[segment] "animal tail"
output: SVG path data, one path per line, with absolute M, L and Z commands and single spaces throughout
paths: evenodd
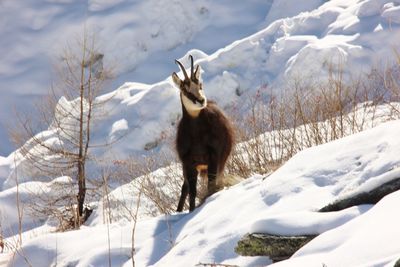
M 200 164 L 196 166 L 197 172 L 198 170 L 199 175 L 202 179 L 206 179 L 207 177 L 208 166 L 204 164 Z

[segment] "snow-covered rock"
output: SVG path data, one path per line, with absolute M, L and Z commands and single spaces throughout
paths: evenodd
M 320 266 L 321 262 L 333 266 L 382 266 L 396 260 L 400 254 L 397 243 L 386 241 L 400 238 L 398 229 L 397 208 L 400 203 L 399 193 L 395 192 L 387 196 L 374 207 L 368 206 L 353 207 L 339 212 L 327 213 L 315 213 L 317 209 L 344 195 L 356 194 L 368 188 L 375 187 L 398 176 L 400 159 L 396 155 L 400 148 L 400 142 L 397 134 L 400 130 L 400 121 L 392 121 L 366 131 L 329 143 L 302 151 L 271 175 L 267 177 L 257 175 L 230 188 L 219 192 L 208 198 L 206 203 L 191 213 L 164 215 L 154 218 L 139 220 L 136 227 L 135 244 L 136 251 L 135 262 L 141 266 L 193 266 L 199 263 L 212 263 L 235 264 L 241 266 L 252 266 L 267 265 L 271 263 L 267 257 L 245 257 L 235 254 L 234 248 L 241 237 L 250 231 L 265 232 L 272 232 L 283 235 L 300 234 L 322 234 L 305 246 L 291 259 L 277 264 L 287 266 Z M 130 266 L 131 234 L 133 223 L 123 219 L 110 225 L 104 225 L 94 218 L 95 223 L 78 231 L 41 235 L 25 243 L 23 247 L 23 255 L 39 266 L 53 265 L 56 261 L 65 265 L 73 263 L 79 266 L 104 263 L 109 259 L 118 266 Z M 11 263 L 17 266 L 25 266 L 25 259 L 18 255 Z M 48 255 L 40 258 L 36 255 Z M 80 245 L 76 246 L 77 239 Z
M 250 94 L 266 83 L 275 89 L 285 88 L 286 82 L 299 77 L 306 80 L 310 77 L 325 78 L 331 70 L 344 72 L 344 77 L 358 76 L 374 67 L 390 66 L 398 59 L 394 56 L 400 41 L 399 0 L 340 0 L 324 1 L 312 0 L 295 4 L 288 0 L 219 1 L 166 1 L 42 0 L 33 2 L 25 1 L 1 1 L 0 13 L 0 49 L 5 52 L 0 63 L 0 140 L 0 153 L 8 155 L 12 150 L 4 134 L 8 120 L 13 118 L 11 105 L 16 105 L 18 110 L 32 112 L 30 102 L 44 94 L 51 85 L 51 61 L 57 60 L 63 47 L 82 33 L 84 24 L 97 35 L 104 66 L 116 65 L 117 79 L 99 100 L 114 97 L 105 106 L 105 116 L 95 125 L 93 141 L 123 139 L 111 148 L 92 150 L 95 156 L 117 155 L 122 159 L 131 154 L 143 155 L 146 144 L 161 141 L 166 131 L 172 131 L 180 114 L 179 94 L 168 76 L 178 68 L 172 61 L 177 57 L 188 67 L 188 54 L 193 54 L 196 64 L 202 65 L 204 89 L 208 97 L 217 101 L 222 108 L 244 102 L 239 95 Z M 272 263 L 267 257 L 248 258 L 237 255 L 233 250 L 240 237 L 252 230 L 285 233 L 321 233 L 320 237 L 299 251 L 291 260 L 279 264 L 291 266 L 342 266 L 391 266 L 400 256 L 396 242 L 387 242 L 400 238 L 396 216 L 400 202 L 397 191 L 373 207 L 357 207 L 334 214 L 316 214 L 316 210 L 333 201 L 363 192 L 399 177 L 400 121 L 394 121 L 355 135 L 299 153 L 268 178 L 256 175 L 237 185 L 213 195 L 204 205 L 189 214 L 162 215 L 155 218 L 140 217 L 135 234 L 136 261 L 139 266 L 193 266 L 199 263 L 220 263 L 254 267 Z M 96 210 L 88 224 L 78 231 L 51 233 L 55 227 L 43 218 L 38 219 L 22 212 L 23 249 L 12 260 L 9 266 L 70 266 L 108 266 L 109 259 L 114 266 L 131 266 L 132 221 L 122 216 L 110 225 L 103 224 L 104 211 Z M 17 151 L 6 157 L 0 157 L 0 230 L 9 245 L 17 244 L 20 220 L 16 207 L 17 196 L 29 201 L 33 194 L 57 194 L 52 180 L 31 181 L 33 169 Z M 111 196 L 133 208 L 137 195 L 127 184 L 112 191 Z M 59 145 L 52 128 L 36 135 L 50 144 Z M 155 147 L 152 152 L 168 152 L 169 148 L 162 144 Z M 73 105 L 73 101 L 60 100 L 65 106 Z M 59 178 L 65 183 L 71 183 L 70 178 Z M 7 253 L 12 253 L 12 246 L 7 246 Z M 100 201 L 96 207 L 104 208 Z M 161 187 L 163 180 L 156 182 Z

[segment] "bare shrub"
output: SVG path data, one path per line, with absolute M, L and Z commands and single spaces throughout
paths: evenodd
M 228 174 L 247 177 L 253 173 L 267 173 L 274 170 L 300 150 L 317 145 L 323 144 L 370 128 L 384 121 L 399 118 L 400 84 L 400 68 L 396 66 L 383 72 L 373 70 L 367 75 L 351 82 L 345 82 L 341 71 L 337 72 L 331 70 L 326 81 L 314 82 L 307 82 L 300 79 L 292 81 L 286 90 L 274 91 L 266 85 L 262 85 L 253 95 L 247 95 L 245 101 L 240 103 L 249 111 L 245 114 L 242 107 L 233 106 L 230 112 L 235 125 L 237 140 L 237 144 L 227 165 Z M 378 107 L 389 106 L 384 113 L 378 112 Z
M 88 182 L 92 172 L 87 171 L 89 163 L 93 163 L 90 151 L 93 147 L 106 146 L 110 145 L 106 139 L 103 143 L 93 144 L 92 140 L 94 127 L 94 123 L 102 116 L 106 104 L 113 96 L 98 98 L 103 92 L 106 85 L 111 77 L 111 71 L 103 67 L 102 56 L 95 44 L 95 37 L 85 31 L 82 38 L 76 42 L 73 47 L 67 47 L 61 57 L 61 61 L 54 67 L 58 72 L 57 81 L 52 87 L 46 100 L 38 105 L 39 117 L 36 121 L 31 120 L 28 116 L 19 116 L 19 128 L 12 131 L 11 135 L 18 148 L 18 164 L 13 171 L 20 170 L 19 176 L 26 180 L 35 179 L 42 181 L 50 181 L 56 177 L 63 176 L 70 176 L 73 180 L 69 189 L 63 190 L 60 195 L 55 195 L 51 198 L 41 192 L 32 196 L 38 195 L 38 202 L 44 205 L 32 205 L 31 210 L 40 216 L 45 215 L 60 220 L 64 216 L 64 222 L 60 222 L 60 229 L 65 229 L 70 224 L 77 228 L 83 223 L 88 216 L 89 212 L 85 207 L 90 189 Z M 78 214 L 71 214 L 72 210 Z
M 307 82 L 300 80 L 293 80 L 286 90 L 282 90 L 278 93 L 266 85 L 262 85 L 253 95 L 241 95 L 245 100 L 232 107 L 227 111 L 235 125 L 236 145 L 226 167 L 226 178 L 233 177 L 240 177 L 245 178 L 255 173 L 267 174 L 273 171 L 299 151 L 309 147 L 326 143 L 370 128 L 384 121 L 399 118 L 398 105 L 393 101 L 399 101 L 398 71 L 394 68 L 382 74 L 374 71 L 367 75 L 351 82 L 345 82 L 342 73 L 331 71 L 327 80 L 316 82 Z M 129 178 L 140 176 L 143 183 L 143 197 L 151 201 L 157 208 L 151 211 L 151 215 L 170 213 L 174 211 L 182 180 L 180 165 L 169 163 L 176 162 L 176 157 L 155 155 L 144 160 L 132 158 L 125 162 L 125 172 L 123 176 Z M 389 106 L 383 114 L 378 107 Z M 168 166 L 153 172 L 161 162 L 161 166 Z
M 183 181 L 182 170 L 180 164 L 173 162 L 177 161 L 175 155 L 158 153 L 144 157 L 136 157 L 132 156 L 127 159 L 119 160 L 114 160 L 111 167 L 112 173 L 107 179 L 107 183 L 112 185 L 115 191 L 108 191 L 111 189 L 106 189 L 108 193 L 103 196 L 102 206 L 104 217 L 104 222 L 110 222 L 125 218 L 130 220 L 135 217 L 150 217 L 170 214 L 176 211 L 176 206 L 178 202 Z M 199 179 L 197 201 L 200 202 L 205 197 L 207 189 L 206 181 Z M 137 215 L 133 216 L 132 211 L 136 209 L 136 197 L 140 194 L 141 204 Z M 165 167 L 159 167 L 161 163 Z M 106 186 L 105 183 L 102 187 Z
M 168 162 L 159 155 L 149 156 L 143 157 L 130 157 L 127 159 L 112 161 L 112 166 L 109 166 L 113 173 L 107 178 L 107 182 L 102 187 L 108 186 L 107 184 L 111 184 L 115 191 L 107 189 L 108 193 L 103 196 L 102 207 L 105 216 L 104 220 L 110 222 L 125 218 L 131 220 L 137 217 L 156 216 L 162 214 L 168 214 L 172 212 L 179 196 L 181 175 L 179 166 L 176 164 L 171 164 L 171 158 L 168 158 Z M 136 197 L 141 194 L 141 204 L 137 215 L 131 214 L 136 208 Z M 164 161 L 167 167 L 159 168 L 160 161 Z

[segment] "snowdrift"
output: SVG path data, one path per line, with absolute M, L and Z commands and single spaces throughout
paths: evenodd
M 149 102 L 142 101 L 137 105 L 119 98 L 121 107 L 115 111 L 107 122 L 116 122 L 120 119 L 125 119 L 130 130 L 137 124 L 138 116 L 144 121 L 159 125 L 161 130 L 170 122 L 178 94 L 171 86 L 169 79 L 159 83 L 151 84 L 167 78 L 176 68 L 172 61 L 176 58 L 186 62 L 188 53 L 193 54 L 197 63 L 202 65 L 205 91 L 223 106 L 238 99 L 235 93 L 256 89 L 261 85 L 267 83 L 276 88 L 284 88 L 287 82 L 297 78 L 322 79 L 332 70 L 343 70 L 346 76 L 357 76 L 375 67 L 389 66 L 395 62 L 395 51 L 399 51 L 400 17 L 399 1 L 379 0 L 324 1 L 310 0 L 295 6 L 289 1 L 247 1 L 242 3 L 198 1 L 188 6 L 179 0 L 172 4 L 168 1 L 117 1 L 112 4 L 105 1 L 89 1 L 86 5 L 80 1 L 44 1 L 34 4 L 24 1 L 3 3 L 2 16 L 9 26 L 0 29 L 0 35 L 5 36 L 0 43 L 0 48 L 7 52 L 0 64 L 4 79 L 0 79 L 0 85 L 2 89 L 1 122 L 6 123 L 11 110 L 10 103 L 15 104 L 21 110 L 30 106 L 27 102 L 32 100 L 32 95 L 42 95 L 50 86 L 50 60 L 59 57 L 63 47 L 81 33 L 83 22 L 96 33 L 100 52 L 104 54 L 104 65 L 116 67 L 117 79 L 110 91 L 127 80 L 146 82 L 153 85 L 123 84 L 120 90 L 132 96 L 143 87 L 147 87 L 144 98 L 151 99 L 151 103 L 163 103 L 169 118 L 159 117 L 154 123 L 154 113 L 141 107 Z M 129 147 L 129 153 L 141 149 L 148 139 L 156 139 L 160 131 L 149 131 L 149 126 L 143 126 L 142 135 L 149 135 L 147 139 Z M 103 126 L 101 136 L 105 137 L 113 133 L 111 128 Z M 137 130 L 132 130 L 129 140 L 140 138 L 131 138 L 139 135 Z M 4 151 L 11 151 L 8 144 L 4 143 Z M 5 131 L 1 130 L 0 136 L 5 136 Z M 59 32 L 63 32 L 63 39 L 60 39 Z
M 113 140 L 126 136 L 110 150 L 94 149 L 95 156 L 124 158 L 131 154 L 168 153 L 169 149 L 161 138 L 165 132 L 172 131 L 180 114 L 179 96 L 168 75 L 177 69 L 173 62 L 176 57 L 188 67 L 188 54 L 192 54 L 204 71 L 202 75 L 206 94 L 224 108 L 239 102 L 265 84 L 276 90 L 290 88 L 290 82 L 300 77 L 306 80 L 323 79 L 332 71 L 343 71 L 346 79 L 359 76 L 374 67 L 389 66 L 395 63 L 400 39 L 400 0 L 340 0 L 324 1 L 310 0 L 296 6 L 290 1 L 247 1 L 242 3 L 198 1 L 187 6 L 183 1 L 106 1 L 44 0 L 34 4 L 27 1 L 7 1 L 1 4 L 0 18 L 8 24 L 0 29 L 0 48 L 6 52 L 0 64 L 0 87 L 3 93 L 0 102 L 0 122 L 5 123 L 10 115 L 10 103 L 27 107 L 33 96 L 41 95 L 49 87 L 51 58 L 56 58 L 64 44 L 60 39 L 59 32 L 63 32 L 64 42 L 70 41 L 76 33 L 80 34 L 83 21 L 98 34 L 100 51 L 104 53 L 104 64 L 118 63 L 117 78 L 108 95 L 102 95 L 99 99 L 115 95 L 105 108 L 109 115 L 96 125 L 94 140 Z M 204 205 L 189 214 L 162 215 L 154 218 L 143 216 L 138 222 L 135 235 L 136 261 L 139 266 L 193 266 L 199 263 L 217 263 L 256 266 L 272 264 L 267 257 L 240 257 L 234 251 L 237 240 L 250 231 L 271 231 L 282 234 L 321 234 L 287 261 L 276 264 L 287 266 L 391 266 L 400 256 L 394 240 L 400 238 L 395 213 L 400 201 L 398 192 L 391 194 L 375 206 L 360 206 L 333 213 L 320 214 L 315 211 L 331 202 L 372 188 L 399 177 L 399 121 L 393 121 L 364 132 L 324 145 L 308 149 L 298 154 L 268 178 L 256 175 L 237 185 L 213 195 Z M 123 216 L 110 225 L 104 224 L 103 212 L 96 211 L 88 224 L 78 231 L 52 233 L 56 226 L 45 218 L 23 217 L 23 246 L 10 262 L 8 266 L 108 266 L 109 260 L 113 266 L 131 266 L 132 221 Z M 0 157 L 0 230 L 8 243 L 16 244 L 18 228 L 17 192 L 26 200 L 33 194 L 58 194 L 56 184 L 71 183 L 70 177 L 32 181 L 31 165 L 16 151 L 7 157 Z M 134 206 L 136 199 L 135 191 L 129 191 L 128 185 L 113 190 L 112 195 Z M 11 150 L 4 136 L 5 131 L 0 129 L 1 153 L 8 154 Z M 37 134 L 51 142 L 51 131 Z M 9 247 L 0 259 L 9 258 L 13 249 Z M 156 144 L 150 152 L 144 151 L 148 144 Z M 17 175 L 22 178 L 19 187 L 15 187 Z
M 277 264 L 285 266 L 319 266 L 323 263 L 334 266 L 381 266 L 392 263 L 400 256 L 400 252 L 395 242 L 386 242 L 400 237 L 396 212 L 400 199 L 400 194 L 396 192 L 386 197 L 375 206 L 359 206 L 336 212 L 324 213 L 315 212 L 321 207 L 339 198 L 356 194 L 396 178 L 400 176 L 400 159 L 396 156 L 400 148 L 400 142 L 397 134 L 400 129 L 400 121 L 392 121 L 366 131 L 329 143 L 302 151 L 271 175 L 267 177 L 256 175 L 237 185 L 219 192 L 208 199 L 206 203 L 190 214 L 175 214 L 140 220 L 136 226 L 135 243 L 136 252 L 135 261 L 140 266 L 194 266 L 199 263 L 214 263 L 235 264 L 241 266 L 253 266 L 266 265 L 271 263 L 267 257 L 244 257 L 236 255 L 233 249 L 240 237 L 249 232 L 272 232 L 283 235 L 298 234 L 321 234 L 295 254 L 291 259 Z M 133 221 L 121 220 L 110 225 L 96 223 L 76 231 L 40 235 L 25 243 L 22 248 L 24 257 L 17 255 L 9 266 L 26 266 L 25 256 L 33 266 L 49 266 L 53 264 L 84 266 L 107 266 L 108 260 L 117 266 L 130 266 L 131 237 Z
M 371 0 L 367 1 L 331 1 L 318 5 L 317 1 L 311 1 L 303 7 L 308 11 L 289 18 L 278 19 L 256 33 L 232 43 L 208 55 L 198 49 L 190 50 L 183 56 L 177 56 L 188 67 L 188 54 L 195 56 L 195 64 L 200 64 L 204 71 L 202 75 L 206 94 L 210 99 L 214 99 L 223 108 L 228 108 L 237 103 L 242 103 L 262 85 L 269 84 L 269 88 L 290 90 L 289 84 L 300 77 L 303 81 L 324 80 L 331 71 L 343 71 L 344 77 L 353 78 L 380 66 L 389 66 L 397 60 L 395 55 L 400 37 L 400 27 L 398 19 L 400 10 L 398 1 L 385 1 Z M 173 133 L 176 121 L 180 115 L 179 92 L 172 84 L 169 74 L 177 70 L 172 58 L 160 56 L 159 60 L 168 65 L 168 70 L 162 77 L 167 79 L 154 84 L 146 84 L 134 82 L 125 83 L 116 90 L 99 98 L 114 96 L 105 108 L 108 116 L 97 123 L 92 140 L 96 143 L 115 140 L 122 136 L 123 140 L 114 145 L 112 150 L 99 149 L 92 151 L 96 156 L 124 158 L 128 155 L 145 155 L 149 153 L 168 153 L 170 149 L 163 138 L 166 133 Z M 282 3 L 270 5 L 268 14 L 277 11 L 284 18 L 286 13 L 281 8 L 289 6 Z M 26 168 L 27 163 L 21 162 L 21 175 Z M 152 147 L 151 151 L 144 151 L 147 147 Z M 255 6 L 262 5 L 254 1 Z M 7 159 L 12 162 L 12 155 Z M 29 176 L 28 172 L 22 176 Z

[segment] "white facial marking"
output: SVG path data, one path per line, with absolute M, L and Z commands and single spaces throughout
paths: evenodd
M 207 105 L 207 100 L 204 96 L 204 101 L 205 102 L 201 103 L 197 101 L 194 103 L 182 93 L 181 96 L 182 102 L 185 108 L 189 114 L 193 117 L 197 117 L 202 109 L 204 109 Z

